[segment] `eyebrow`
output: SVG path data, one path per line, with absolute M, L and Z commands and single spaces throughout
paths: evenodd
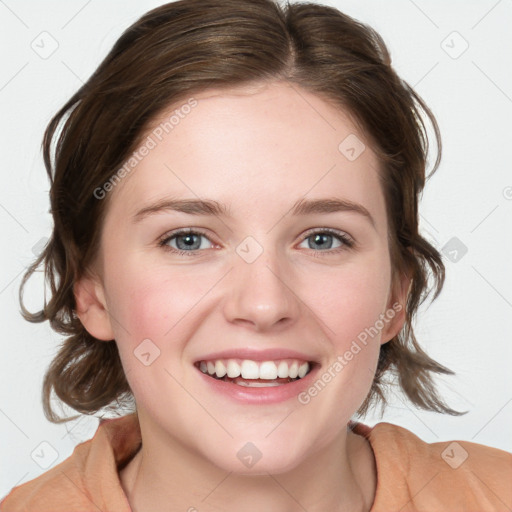
M 205 215 L 231 217 L 227 206 L 214 200 L 204 199 L 162 199 L 141 209 L 134 214 L 132 218 L 133 222 L 136 223 L 151 215 L 165 211 L 174 211 L 194 215 Z M 293 216 L 302 216 L 316 214 L 325 214 L 341 212 L 352 212 L 360 214 L 368 220 L 375 228 L 375 222 L 369 211 L 362 205 L 348 200 L 344 200 L 336 198 L 326 198 L 311 200 L 301 199 L 294 204 L 290 210 Z

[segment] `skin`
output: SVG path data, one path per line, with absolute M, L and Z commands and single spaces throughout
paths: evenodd
M 241 404 L 210 390 L 191 363 L 207 353 L 241 346 L 262 349 L 281 347 L 311 354 L 325 369 L 349 349 L 354 339 L 397 302 L 404 304 L 409 281 L 403 277 L 398 286 L 392 286 L 385 201 L 379 179 L 379 163 L 364 136 L 346 114 L 309 92 L 281 81 L 226 90 L 211 89 L 193 97 L 199 102 L 111 193 L 100 249 L 92 274 L 74 285 L 79 317 L 89 332 L 100 340 L 115 340 L 127 378 L 136 401 L 144 446 L 119 476 L 134 511 L 205 510 L 283 511 L 369 510 L 374 499 L 376 484 L 375 460 L 368 442 L 345 427 L 368 393 L 377 364 L 380 345 L 390 340 L 404 325 L 403 309 L 305 406 L 295 399 L 272 405 Z M 133 223 L 132 215 L 154 201 L 167 197 L 212 199 L 229 205 L 231 218 L 163 211 Z M 289 211 L 297 199 L 334 198 L 356 202 L 369 210 L 375 225 L 361 214 L 351 211 L 293 217 Z M 158 246 L 158 239 L 170 231 L 183 227 L 200 228 L 206 232 L 197 255 L 172 253 Z M 331 228 L 349 235 L 357 244 L 350 249 L 333 237 L 320 248 L 306 231 L 312 228 Z M 351 162 L 337 148 L 349 134 L 355 134 L 367 147 L 358 158 Z M 249 235 L 261 245 L 263 253 L 250 264 L 238 255 L 235 248 Z M 149 339 L 160 349 L 160 356 L 146 367 L 133 353 L 143 339 Z M 251 469 L 243 466 L 236 453 L 250 440 L 263 455 Z M 161 116 L 168 119 L 177 105 Z M 177 238 L 167 244 L 176 249 Z

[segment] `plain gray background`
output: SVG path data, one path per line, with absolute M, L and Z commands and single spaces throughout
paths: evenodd
M 440 389 L 453 408 L 470 411 L 466 416 L 454 417 L 418 411 L 394 393 L 384 417 L 370 416 L 363 421 L 371 426 L 380 420 L 402 425 L 426 441 L 467 440 L 512 451 L 512 387 L 510 383 L 512 312 L 512 235 L 512 174 L 509 154 L 512 143 L 512 70 L 510 58 L 512 46 L 512 5 L 511 1 L 379 0 L 318 2 L 334 6 L 377 29 L 389 46 L 396 70 L 426 101 L 439 121 L 444 145 L 442 165 L 426 187 L 421 207 L 422 233 L 444 253 L 448 276 L 442 296 L 420 315 L 415 332 L 427 353 L 456 372 L 456 376 L 439 379 Z M 51 117 L 91 74 L 125 28 L 148 10 L 165 2 L 136 0 L 0 1 L 0 104 L 1 176 L 0 209 L 1 243 L 0 306 L 3 331 L 1 367 L 0 424 L 1 446 L 0 497 L 16 485 L 32 479 L 67 458 L 78 443 L 93 437 L 99 419 L 86 417 L 66 425 L 53 425 L 43 417 L 41 401 L 42 377 L 62 338 L 46 324 L 31 324 L 21 319 L 17 296 L 22 273 L 51 231 L 47 180 L 40 151 L 43 132 Z M 36 277 L 28 285 L 26 303 L 32 311 L 40 308 L 43 298 L 42 278 Z

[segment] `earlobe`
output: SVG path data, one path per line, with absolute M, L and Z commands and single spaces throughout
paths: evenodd
M 110 317 L 106 304 L 103 287 L 97 278 L 90 276 L 85 276 L 76 282 L 73 287 L 76 304 L 76 314 L 87 331 L 94 337 L 100 340 L 109 341 L 114 339 L 114 334 L 111 326 Z
M 387 319 L 389 319 L 382 331 L 381 344 L 385 344 L 396 336 L 400 332 L 404 325 L 406 320 L 407 302 L 412 285 L 412 280 L 410 276 L 403 272 L 395 285 L 389 301 L 385 315 Z

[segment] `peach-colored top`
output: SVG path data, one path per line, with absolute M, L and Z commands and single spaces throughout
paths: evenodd
M 371 428 L 363 424 L 351 422 L 350 426 L 355 433 L 368 439 L 375 455 L 377 470 L 377 486 L 375 500 L 370 512 L 456 512 L 512 511 L 512 453 L 466 441 L 426 443 L 404 428 L 383 422 Z M 132 512 L 120 482 L 119 472 L 137 452 L 141 444 L 140 426 L 134 413 L 119 418 L 102 420 L 93 438 L 76 446 L 72 455 L 56 466 L 30 481 L 13 488 L 0 504 L 0 512 L 124 512 Z

